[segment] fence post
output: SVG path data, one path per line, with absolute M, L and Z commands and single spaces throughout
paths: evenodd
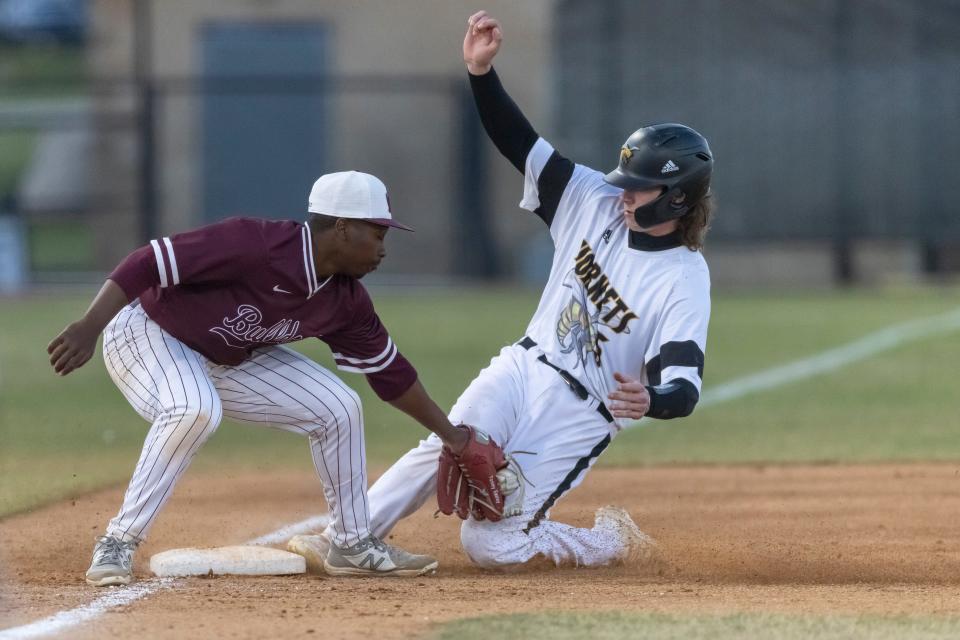
M 140 223 L 140 240 L 144 243 L 157 236 L 157 211 L 155 173 L 156 160 L 155 135 L 155 88 L 152 76 L 152 27 L 151 0 L 134 0 L 134 67 L 138 106 L 137 131 L 138 138 L 137 151 L 137 170 L 138 200 Z
M 835 137 L 837 144 L 835 148 L 835 176 L 850 175 L 858 165 L 850 155 L 851 141 L 858 139 L 853 131 L 855 119 L 851 117 L 852 97 L 855 93 L 851 86 L 855 78 L 854 58 L 849 41 L 854 22 L 851 13 L 854 9 L 847 0 L 835 0 L 835 25 L 836 101 L 835 105 L 838 133 Z M 833 242 L 834 264 L 834 277 L 837 284 L 845 286 L 853 284 L 856 277 L 852 255 L 853 216 L 856 204 L 849 180 L 842 180 L 838 178 L 834 203 L 835 209 L 835 225 Z
M 497 246 L 491 222 L 492 218 L 490 199 L 491 186 L 489 177 L 485 137 L 471 92 L 464 79 L 456 78 L 451 85 L 458 111 L 459 145 L 454 145 L 454 166 L 458 167 L 455 187 L 452 191 L 450 205 L 452 214 L 454 261 L 452 272 L 458 275 L 486 279 L 493 279 L 500 275 L 500 264 Z

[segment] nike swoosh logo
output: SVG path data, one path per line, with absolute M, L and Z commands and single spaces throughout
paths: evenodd
M 289 294 L 292 292 L 286 290 L 279 287 L 279 285 L 275 285 L 272 290 L 275 292 Z

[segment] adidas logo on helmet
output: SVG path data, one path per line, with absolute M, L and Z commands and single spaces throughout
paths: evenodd
M 633 133 L 621 147 L 630 153 L 621 150 L 618 166 L 604 177 L 607 183 L 626 190 L 645 190 L 658 189 L 662 192 L 655 200 L 636 209 L 633 216 L 641 227 L 646 228 L 684 216 L 709 193 L 713 161 L 713 155 L 705 138 L 690 127 L 675 123 L 664 123 L 644 127 Z

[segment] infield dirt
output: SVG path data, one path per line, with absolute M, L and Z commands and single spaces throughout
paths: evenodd
M 611 503 L 628 507 L 638 524 L 662 546 L 663 563 L 656 567 L 621 567 L 598 570 L 535 568 L 507 574 L 482 571 L 472 566 L 459 548 L 458 520 L 432 517 L 432 504 L 398 526 L 390 541 L 413 551 L 433 553 L 442 562 L 438 575 L 415 579 L 336 579 L 318 576 L 186 579 L 69 631 L 65 636 L 80 638 L 284 637 L 367 638 L 382 640 L 426 634 L 439 622 L 478 615 L 549 610 L 714 613 L 751 612 L 829 614 L 960 614 L 960 464 L 900 464 L 874 465 L 665 467 L 593 470 L 582 485 L 557 504 L 553 519 L 590 527 L 596 507 Z M 113 488 L 0 521 L 0 629 L 24 624 L 91 601 L 105 592 L 82 582 L 94 539 L 118 507 L 123 488 Z M 137 578 L 147 579 L 149 555 L 174 547 L 237 544 L 325 510 L 318 482 L 306 473 L 188 474 L 137 556 Z

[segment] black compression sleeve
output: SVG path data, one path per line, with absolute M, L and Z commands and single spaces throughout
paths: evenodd
M 695 386 L 690 382 L 684 379 L 678 379 L 656 386 L 650 386 L 646 387 L 650 395 L 650 408 L 646 415 L 653 418 L 662 419 L 669 419 L 689 416 L 692 412 L 699 399 L 699 394 Z
M 519 108 L 506 92 L 495 70 L 491 68 L 489 72 L 479 76 L 468 73 L 473 94 L 482 123 L 488 135 L 498 149 L 521 173 L 525 173 L 526 158 L 539 136 Z

